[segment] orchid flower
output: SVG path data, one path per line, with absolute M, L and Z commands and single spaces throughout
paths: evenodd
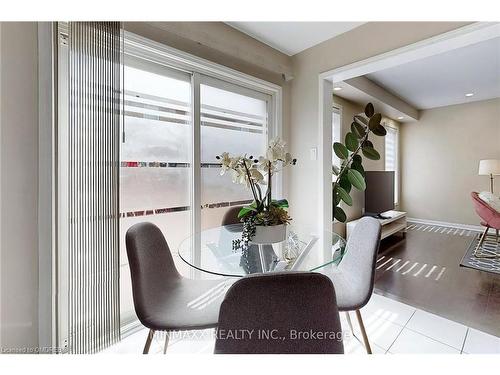
M 297 159 L 293 159 L 290 153 L 286 152 L 286 143 L 279 138 L 275 138 L 269 144 L 265 156 L 261 156 L 255 159 L 251 156 L 247 158 L 247 155 L 231 157 L 228 152 L 223 152 L 221 155 L 216 157 L 220 161 L 221 165 L 220 175 L 224 175 L 227 171 L 231 171 L 233 183 L 244 184 L 247 188 L 251 189 L 255 202 L 258 203 L 258 207 L 262 207 L 267 210 L 272 203 L 271 194 L 271 177 L 276 173 L 288 165 L 294 165 Z M 267 185 L 266 193 L 262 197 L 262 190 L 259 185 Z

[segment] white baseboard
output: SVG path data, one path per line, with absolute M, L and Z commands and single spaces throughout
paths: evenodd
M 484 232 L 484 227 L 477 225 L 464 224 L 447 222 L 439 221 L 424 219 L 412 218 L 408 217 L 407 220 L 409 222 L 420 224 L 440 226 L 443 227 L 455 228 L 475 231 L 480 232 Z M 495 230 L 490 227 L 488 234 L 495 235 Z

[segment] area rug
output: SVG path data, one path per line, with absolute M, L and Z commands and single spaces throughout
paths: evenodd
M 464 256 L 461 261 L 460 266 L 466 267 L 483 271 L 500 274 L 500 257 L 496 258 L 477 258 L 473 256 L 474 250 L 476 247 L 480 238 L 480 233 L 470 243 Z M 500 255 L 500 242 L 498 242 L 494 235 L 488 235 L 482 245 L 482 249 L 480 253 L 487 255 Z

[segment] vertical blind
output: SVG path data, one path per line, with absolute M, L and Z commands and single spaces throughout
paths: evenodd
M 69 197 L 68 292 L 68 322 L 69 326 L 68 349 L 69 353 L 95 353 L 120 339 L 119 290 L 119 198 L 118 194 L 121 75 L 121 28 L 119 22 L 69 22 L 68 30 L 69 65 L 68 69 L 69 91 L 69 134 L 68 138 L 69 166 Z
M 387 134 L 385 138 L 385 170 L 390 171 L 396 171 L 397 153 L 396 154 L 397 140 L 397 130 L 391 127 L 386 126 Z
M 385 137 L 385 171 L 395 171 L 395 196 L 394 194 L 395 202 L 393 203 L 398 203 L 398 195 L 399 187 L 398 183 L 399 179 L 398 172 L 398 130 L 390 126 L 385 126 L 387 133 Z

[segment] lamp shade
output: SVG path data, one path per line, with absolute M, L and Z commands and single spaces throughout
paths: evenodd
M 480 160 L 479 167 L 479 175 L 500 175 L 500 160 L 490 159 L 486 159 L 488 160 Z

